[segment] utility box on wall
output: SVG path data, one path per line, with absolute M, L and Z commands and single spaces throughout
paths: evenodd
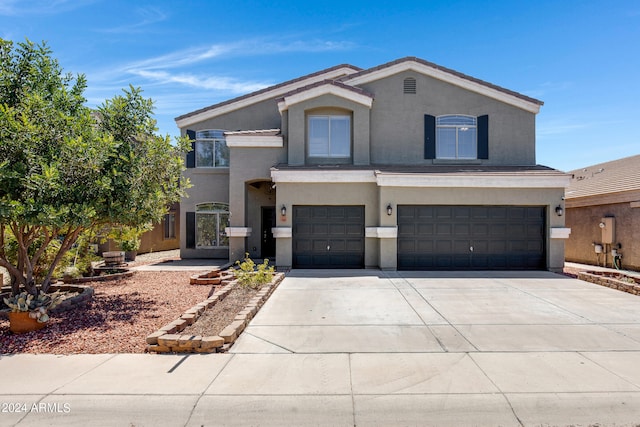
M 602 236 L 602 240 L 601 238 L 603 244 L 613 244 L 615 237 L 615 217 L 605 217 L 601 219 L 600 225 Z

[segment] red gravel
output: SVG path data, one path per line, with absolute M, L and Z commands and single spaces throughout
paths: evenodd
M 179 317 L 184 311 L 207 298 L 211 286 L 195 286 L 189 284 L 189 277 L 196 272 L 152 272 L 138 271 L 130 278 L 112 282 L 92 282 L 86 284 L 93 287 L 95 291 L 92 303 L 86 307 L 53 315 L 47 327 L 39 331 L 17 335 L 10 332 L 8 319 L 0 319 L 0 354 L 25 353 L 39 354 L 44 353 L 54 354 L 143 353 L 146 346 L 146 336 Z

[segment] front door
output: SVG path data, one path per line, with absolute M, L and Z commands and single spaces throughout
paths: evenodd
M 262 207 L 261 237 L 261 258 L 275 258 L 276 252 L 276 242 L 271 229 L 276 226 L 276 214 L 275 207 L 271 206 L 269 207 Z

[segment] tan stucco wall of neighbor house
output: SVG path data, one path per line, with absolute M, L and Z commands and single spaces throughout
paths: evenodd
M 393 164 L 424 165 L 433 164 L 434 160 L 424 160 L 424 115 L 464 114 L 474 116 L 489 115 L 489 159 L 472 162 L 487 165 L 535 165 L 535 114 L 490 98 L 415 72 L 406 71 L 360 86 L 374 95 L 374 101 L 371 111 L 371 164 Z M 408 77 L 416 78 L 417 94 L 403 94 L 403 80 Z
M 615 233 L 613 246 L 622 254 L 622 268 L 631 270 L 640 271 L 640 203 L 636 202 L 633 208 L 631 202 L 568 208 L 566 216 L 567 227 L 571 227 L 572 232 L 566 243 L 566 250 L 565 255 L 567 261 L 595 265 L 605 265 L 605 254 L 596 255 L 594 244 L 602 244 L 602 231 L 599 225 L 603 217 L 614 217 L 615 225 Z M 610 253 L 611 247 L 607 247 L 606 265 L 613 268 L 613 260 Z M 616 248 L 619 243 L 620 249 Z

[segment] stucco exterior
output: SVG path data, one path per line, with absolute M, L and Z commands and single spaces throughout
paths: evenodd
M 620 268 L 640 271 L 640 155 L 629 157 L 585 167 L 570 172 L 572 179 L 566 193 L 566 221 L 572 232 L 566 243 L 566 259 L 571 262 Z M 611 221 L 613 228 L 610 239 L 606 228 L 601 228 L 601 223 Z M 613 251 L 619 257 L 615 263 Z
M 534 206 L 544 209 L 544 264 L 546 269 L 559 270 L 564 266 L 565 217 L 555 214 L 556 207 L 563 206 L 564 188 L 570 179 L 564 173 L 535 164 L 535 117 L 542 102 L 416 58 L 404 58 L 366 71 L 352 66 L 338 66 L 176 118 L 183 135 L 211 129 L 224 130 L 229 151 L 229 168 L 188 168 L 184 175 L 194 184 L 181 204 L 181 256 L 186 257 L 228 257 L 234 261 L 247 252 L 253 257 L 261 257 L 271 238 L 275 240 L 275 264 L 283 268 L 295 266 L 296 219 L 293 212 L 297 206 L 362 206 L 364 214 L 356 240 L 362 239 L 363 267 L 394 269 L 398 267 L 397 207 L 404 205 L 467 205 Z M 473 158 L 447 159 L 432 155 L 429 118 L 445 115 L 478 116 L 478 155 Z M 194 231 L 185 219 L 195 211 L 197 203 L 227 203 L 229 207 L 228 249 L 195 249 L 187 244 Z M 349 117 L 349 155 L 318 157 L 309 153 L 309 116 Z M 415 93 L 404 93 L 403 86 L 406 78 L 415 79 Z M 265 210 L 276 213 L 275 228 L 265 225 Z

